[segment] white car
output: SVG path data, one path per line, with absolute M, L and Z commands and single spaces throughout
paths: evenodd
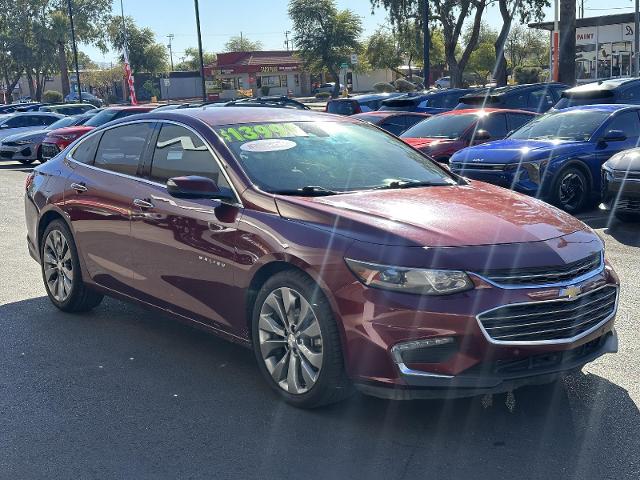
M 35 130 L 40 130 L 47 126 L 64 117 L 64 115 L 44 112 L 27 112 L 23 113 L 15 113 L 4 115 L 0 115 L 0 139 L 19 133 Z
M 329 83 L 324 83 L 314 90 L 315 95 L 316 94 L 322 92 L 332 93 L 334 89 L 335 85 L 335 82 L 327 82 Z M 344 85 L 340 83 L 340 91 L 341 93 L 344 89 Z
M 450 76 L 445 76 L 447 77 L 442 77 L 434 82 L 435 87 L 438 88 L 450 88 L 451 84 L 451 80 Z

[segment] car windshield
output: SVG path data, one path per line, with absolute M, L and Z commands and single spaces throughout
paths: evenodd
M 98 127 L 114 119 L 117 115 L 119 111 L 117 110 L 111 110 L 107 109 L 102 111 L 91 118 L 84 124 L 87 126 Z
M 402 134 L 401 137 L 410 138 L 447 138 L 454 139 L 458 138 L 470 127 L 477 121 L 478 116 L 473 114 L 462 114 L 458 115 L 443 115 L 431 117 L 415 125 Z
M 319 121 L 234 125 L 221 126 L 217 131 L 251 179 L 261 190 L 273 193 L 290 194 L 325 194 L 381 188 L 402 188 L 406 186 L 441 185 L 452 185 L 457 182 L 439 166 L 397 139 L 365 123 Z
M 612 112 L 599 110 L 572 110 L 553 112 L 537 118 L 528 123 L 509 136 L 513 139 L 554 139 L 563 140 L 586 141 L 592 136 L 595 131 L 609 116 Z
M 76 125 L 78 121 L 78 118 L 74 116 L 75 117 L 66 117 L 59 120 L 46 127 L 45 130 L 53 130 L 57 129 Z

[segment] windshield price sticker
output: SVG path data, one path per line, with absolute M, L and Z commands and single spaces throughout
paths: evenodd
M 223 138 L 226 143 L 230 143 L 251 141 L 276 138 L 306 137 L 307 133 L 299 127 L 293 123 L 272 123 L 268 124 L 256 124 L 239 126 L 217 129 L 218 134 Z

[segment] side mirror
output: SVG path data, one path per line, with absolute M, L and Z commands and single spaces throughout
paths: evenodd
M 476 143 L 479 142 L 483 142 L 487 141 L 491 139 L 491 135 L 488 131 L 483 129 L 480 129 L 475 131 L 475 133 L 472 137 L 472 141 Z
M 178 198 L 201 199 L 227 199 L 231 197 L 220 190 L 216 183 L 210 178 L 199 176 L 183 176 L 181 177 L 175 177 L 168 179 L 166 184 L 168 193 L 172 196 Z
M 626 134 L 623 131 L 619 130 L 610 130 L 606 132 L 606 133 L 601 139 L 602 142 L 608 142 L 625 141 L 627 138 Z

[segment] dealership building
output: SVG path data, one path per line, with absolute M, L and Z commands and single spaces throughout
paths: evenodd
M 585 83 L 600 79 L 632 76 L 632 61 L 634 50 L 634 13 L 629 13 L 586 18 L 576 19 L 576 82 Z M 551 33 L 553 29 L 553 22 L 531 23 L 529 27 L 547 30 Z

